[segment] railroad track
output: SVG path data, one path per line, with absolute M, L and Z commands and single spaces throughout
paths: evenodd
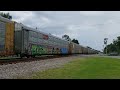
M 14 64 L 24 62 L 29 62 L 43 60 L 56 58 L 67 57 L 71 55 L 65 55 L 61 56 L 59 55 L 55 55 L 53 56 L 41 56 L 33 58 L 32 57 L 28 58 L 21 58 L 23 59 L 19 58 L 15 58 L 5 59 L 0 59 L 0 65 Z

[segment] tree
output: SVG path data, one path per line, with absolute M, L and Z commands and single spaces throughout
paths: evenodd
M 120 36 L 118 36 L 116 41 L 114 42 L 117 49 L 118 53 L 120 53 Z
M 118 36 L 116 40 L 114 38 L 112 43 L 108 45 L 104 48 L 104 53 L 106 51 L 106 47 L 107 47 L 107 49 L 108 53 L 117 52 L 119 55 L 120 53 L 120 36 Z
M 76 39 L 71 40 L 71 38 L 67 35 L 66 34 L 62 36 L 63 39 L 71 42 L 71 41 L 77 44 L 79 44 L 78 40 Z
M 67 35 L 63 35 L 62 38 L 68 41 L 71 41 L 70 37 Z
M 79 43 L 77 39 L 74 39 L 71 41 L 77 44 L 79 44 Z
M 112 42 L 111 44 L 107 45 L 107 52 L 110 53 L 114 52 L 118 52 L 117 48 L 116 47 Z M 106 51 L 106 47 L 105 46 L 104 53 Z
M 9 13 L 5 13 L 1 12 L 0 15 L 3 17 L 11 20 L 12 18 L 12 17 Z
M 87 46 L 87 48 L 92 49 L 91 47 Z

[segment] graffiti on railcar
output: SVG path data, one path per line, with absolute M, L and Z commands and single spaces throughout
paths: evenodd
M 47 48 L 48 52 L 47 50 L 48 54 L 52 54 L 52 46 L 48 46 L 48 50 Z
M 56 53 L 59 54 L 60 54 L 60 49 L 58 48 L 56 48 Z
M 34 55 L 38 54 L 39 55 L 48 53 L 47 52 L 47 48 L 43 47 L 44 46 L 32 45 L 31 49 L 32 53 L 32 55 Z
M 68 49 L 66 48 L 61 48 L 61 53 L 64 54 L 68 54 Z
M 48 35 L 43 34 L 43 39 L 48 40 L 49 39 Z

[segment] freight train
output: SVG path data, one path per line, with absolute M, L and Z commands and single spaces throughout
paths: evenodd
M 96 50 L 90 49 L 85 47 L 72 42 L 67 41 L 57 37 L 50 34 L 45 33 L 40 31 L 39 30 L 28 27 L 20 23 L 18 23 L 14 21 L 9 20 L 0 16 L 0 56 L 5 56 L 16 55 L 22 57 L 27 56 L 25 57 L 30 57 L 30 56 L 34 57 L 38 55 L 59 55 L 64 54 L 62 55 L 71 54 L 96 54 L 97 52 Z

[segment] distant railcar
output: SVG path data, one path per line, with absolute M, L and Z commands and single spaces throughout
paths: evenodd
M 70 45 L 70 52 L 73 54 L 81 54 L 82 52 L 82 46 L 78 44 L 71 42 Z

